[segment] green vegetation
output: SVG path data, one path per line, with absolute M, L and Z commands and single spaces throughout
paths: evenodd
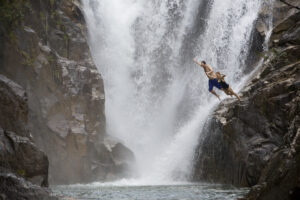
M 61 19 L 59 17 L 58 20 L 56 22 L 56 28 L 60 30 L 61 30 L 61 26 L 63 26 L 62 23 Z
M 64 39 L 65 49 L 64 56 L 68 58 L 69 56 L 69 40 L 70 42 L 69 36 L 65 31 L 64 33 Z
M 28 0 L 1 0 L 0 3 L 0 24 L 4 26 L 5 29 L 9 32 L 13 31 L 23 20 L 24 18 L 24 14 L 27 9 L 31 9 L 31 6 Z
M 58 14 L 57 10 L 52 10 L 51 13 L 50 17 L 52 20 L 56 18 L 55 17 L 59 16 L 58 15 Z
M 22 169 L 18 170 L 17 169 L 17 174 L 24 177 L 26 174 L 25 170 L 20 170 Z
M 53 55 L 49 55 L 47 58 L 48 62 L 51 64 L 53 64 L 55 60 Z
M 50 0 L 50 4 L 52 8 L 55 2 L 54 1 L 54 0 Z
M 53 55 L 49 55 L 47 58 L 49 63 L 49 68 L 50 66 L 49 70 L 51 71 L 52 77 L 52 78 L 56 84 L 62 84 L 62 73 L 61 69 L 57 64 L 55 61 L 55 57 Z
M 9 36 L 10 42 L 13 42 L 11 43 L 16 44 L 17 40 L 17 38 L 14 32 L 12 31 L 9 32 Z
M 20 52 L 23 57 L 25 58 L 25 62 L 22 63 L 25 65 L 30 66 L 34 66 L 35 59 L 33 53 L 31 53 L 31 56 L 27 53 L 26 52 L 21 50 Z
M 46 18 L 45 14 L 41 11 L 40 12 L 40 19 L 43 21 L 47 20 L 46 19 Z
M 289 59 L 288 61 L 288 56 L 287 52 L 280 52 L 276 49 L 274 48 L 269 51 L 273 54 L 274 58 L 274 59 L 270 62 L 274 65 L 280 62 L 283 62 L 288 63 Z
M 257 55 L 258 57 L 263 58 L 264 62 L 265 61 L 269 58 L 269 55 L 265 52 L 258 52 Z

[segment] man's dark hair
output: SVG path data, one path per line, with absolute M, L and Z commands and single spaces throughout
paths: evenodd
M 207 63 L 203 60 L 203 61 L 200 62 L 204 64 L 205 64 Z

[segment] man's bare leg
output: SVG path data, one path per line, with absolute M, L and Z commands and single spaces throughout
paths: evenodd
M 231 95 L 230 96 L 232 95 L 228 89 L 223 89 L 222 87 L 222 91 L 227 95 Z
M 229 92 L 235 96 L 239 101 L 241 101 L 240 97 L 231 89 L 233 88 L 228 88 Z
M 231 89 L 233 88 L 229 88 L 225 90 L 223 89 L 222 89 L 226 95 L 230 95 L 230 96 L 234 95 L 239 101 L 241 101 L 240 97 Z
M 209 91 L 213 94 L 221 101 L 221 100 L 218 94 L 215 94 L 217 93 L 213 90 Z

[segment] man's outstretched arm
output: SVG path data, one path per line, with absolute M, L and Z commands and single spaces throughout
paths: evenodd
M 197 61 L 195 57 L 193 60 L 193 61 L 202 67 L 200 62 Z

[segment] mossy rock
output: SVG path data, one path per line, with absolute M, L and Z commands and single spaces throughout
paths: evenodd
M 5 29 L 9 32 L 13 31 L 14 29 L 20 25 L 20 24 L 24 19 L 24 14 L 26 10 L 31 9 L 31 5 L 29 1 L 27 0 L 1 0 L 0 3 L 0 24 L 4 26 Z

